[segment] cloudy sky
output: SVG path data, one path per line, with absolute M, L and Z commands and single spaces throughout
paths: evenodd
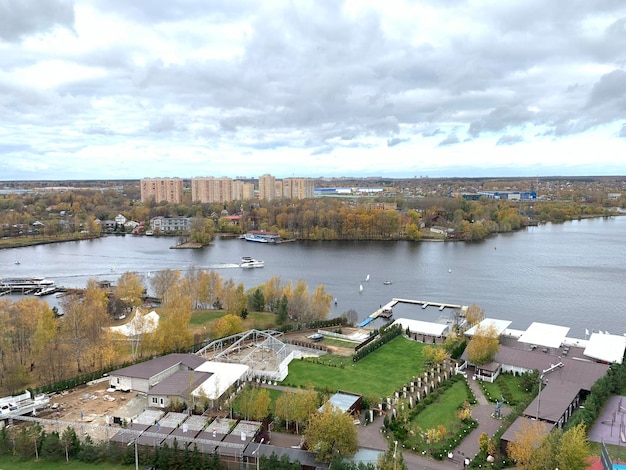
M 626 174 L 626 1 L 622 0 L 283 0 L 0 0 L 0 180 L 123 179 L 163 176 L 297 176 L 525 176 Z

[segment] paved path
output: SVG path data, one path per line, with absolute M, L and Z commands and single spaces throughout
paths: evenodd
M 470 387 L 476 397 L 477 403 L 472 410 L 472 416 L 479 424 L 461 443 L 454 451 L 453 459 L 447 459 L 443 461 L 437 461 L 403 449 L 403 456 L 409 470 L 443 470 L 462 469 L 464 457 L 472 458 L 479 453 L 479 437 L 484 433 L 492 437 L 505 421 L 491 417 L 495 410 L 495 405 L 490 403 L 484 395 L 481 388 L 469 373 L 467 379 Z M 378 417 L 368 425 L 359 424 L 359 445 L 364 448 L 385 451 L 388 447 L 388 442 L 382 431 L 384 417 Z M 288 391 L 296 390 L 292 388 L 265 384 L 264 387 Z M 501 412 L 502 416 L 508 415 L 511 410 L 507 407 L 502 407 Z M 360 422 L 365 423 L 364 416 Z M 294 441 L 288 444 L 293 445 Z

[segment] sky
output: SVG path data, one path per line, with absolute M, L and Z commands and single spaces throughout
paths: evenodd
M 145 177 L 257 177 L 268 172 L 277 177 L 326 177 L 357 176 L 409 177 L 626 175 L 626 1 L 622 0 L 262 0 L 0 0 L 0 180 L 138 179 Z

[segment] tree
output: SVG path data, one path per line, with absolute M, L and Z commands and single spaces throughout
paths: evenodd
M 64 297 L 63 303 L 64 319 L 61 330 L 61 341 L 69 345 L 72 351 L 78 372 L 83 372 L 86 366 L 91 369 L 100 368 L 112 362 L 114 353 L 110 334 L 106 327 L 110 324 L 110 319 L 107 313 L 107 297 L 103 290 L 99 288 L 95 280 L 90 279 L 82 296 L 75 294 Z
M 425 363 L 435 364 L 439 364 L 443 363 L 448 356 L 448 352 L 444 348 L 437 346 L 430 345 L 426 345 L 423 349 L 423 356 Z
M 150 283 L 156 296 L 161 299 L 163 305 L 166 305 L 168 301 L 168 294 L 173 286 L 177 285 L 180 278 L 181 273 L 177 270 L 166 269 L 156 272 L 150 279 Z
M 80 450 L 80 440 L 77 435 L 75 431 L 72 427 L 68 426 L 61 435 L 60 440 L 61 443 L 64 447 L 65 451 L 66 461 L 69 462 L 70 457 L 76 456 Z
M 564 432 L 560 440 L 560 444 L 556 456 L 556 462 L 559 468 L 571 470 L 584 470 L 588 468 L 588 460 L 591 455 L 589 442 L 586 436 L 586 430 L 583 423 L 580 423 Z
M 493 324 L 482 328 L 479 324 L 472 338 L 469 342 L 466 349 L 468 361 L 476 365 L 486 364 L 493 361 L 500 347 L 499 340 L 499 333 Z
M 191 299 L 183 294 L 178 285 L 169 288 L 168 293 L 168 303 L 160 310 L 161 314 L 158 327 L 154 337 L 156 345 L 160 352 L 183 351 L 191 346 L 193 339 L 192 333 L 189 329 L 189 324 L 191 317 Z
M 535 420 L 524 420 L 521 425 L 518 432 L 515 433 L 514 440 L 509 443 L 507 449 L 508 454 L 516 463 L 520 470 L 534 470 L 535 454 L 540 447 L 544 440 L 547 432 L 546 423 Z
M 239 333 L 243 331 L 243 321 L 241 317 L 236 315 L 228 314 L 216 321 L 214 328 L 214 334 L 216 338 L 221 338 L 233 335 Z
M 265 309 L 265 298 L 262 289 L 257 287 L 253 292 L 251 296 L 251 306 L 254 311 L 261 312 Z
M 317 454 L 317 459 L 326 462 L 330 462 L 336 454 L 342 457 L 348 457 L 353 455 L 358 449 L 358 431 L 354 425 L 352 416 L 329 404 L 326 404 L 321 411 L 312 415 L 306 430 L 305 434 L 309 449 Z
M 404 460 L 403 455 L 401 449 L 401 445 L 398 449 L 398 441 L 389 440 L 388 445 L 388 449 L 384 454 L 380 455 L 378 459 L 376 468 L 382 470 L 408 470 L 408 467 Z
M 331 309 L 332 295 L 326 292 L 324 285 L 320 285 L 316 287 L 313 296 L 310 302 L 310 309 L 311 313 L 310 320 L 324 320 L 327 316 Z
M 131 308 L 134 308 L 141 305 L 143 296 L 145 291 L 145 288 L 142 282 L 136 274 L 131 272 L 125 272 L 119 277 L 115 291 L 117 296 L 123 303 L 125 305 Z
M 485 315 L 483 310 L 476 304 L 472 304 L 466 311 L 465 316 L 467 323 L 473 326 L 483 320 Z
M 354 325 L 357 323 L 358 319 L 358 314 L 355 309 L 350 309 L 345 312 L 341 315 L 346 319 L 346 324 L 349 325 Z

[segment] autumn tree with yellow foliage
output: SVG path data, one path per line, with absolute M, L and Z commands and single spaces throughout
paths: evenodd
M 499 340 L 499 333 L 494 325 L 484 326 L 485 327 L 479 325 L 476 329 L 475 333 L 469 342 L 466 349 L 467 358 L 471 363 L 479 366 L 493 361 L 500 347 Z

